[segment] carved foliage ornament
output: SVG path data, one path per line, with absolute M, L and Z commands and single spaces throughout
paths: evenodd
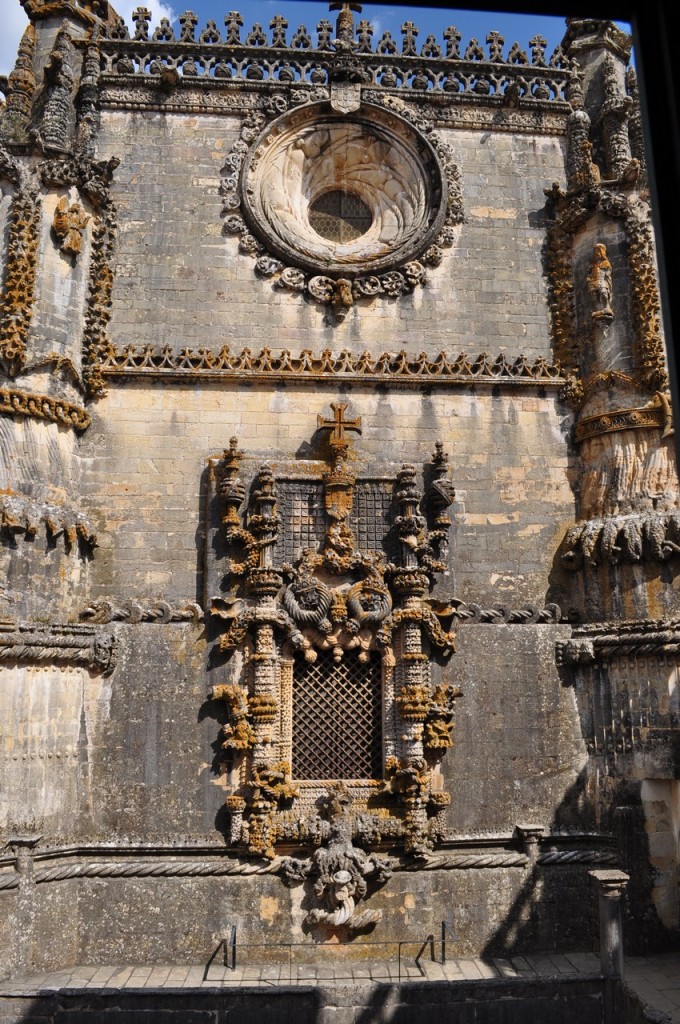
M 225 232 L 240 235 L 239 250 L 255 258 L 257 274 L 271 278 L 276 286 L 307 294 L 321 304 L 331 306 L 340 320 L 357 299 L 379 296 L 397 297 L 426 282 L 426 267 L 440 264 L 443 248 L 452 245 L 463 217 L 460 178 L 449 151 L 426 120 L 411 112 L 403 102 L 388 97 L 382 106 L 363 104 L 358 112 L 343 117 L 324 103 L 312 103 L 267 122 L 265 113 L 249 114 L 226 162 L 221 190 L 224 197 Z
M 53 230 L 61 251 L 75 259 L 80 253 L 82 249 L 82 240 L 84 229 L 91 218 L 84 211 L 80 203 L 76 202 L 71 203 L 68 196 L 63 196 L 56 205 L 53 221 Z

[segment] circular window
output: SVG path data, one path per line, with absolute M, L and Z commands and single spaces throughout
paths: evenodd
M 373 218 L 369 207 L 357 196 L 343 190 L 335 190 L 322 194 L 309 207 L 309 223 L 318 234 L 331 241 L 342 242 L 349 242 L 366 233 L 371 226 Z
M 312 104 L 283 114 L 268 125 L 246 154 L 241 173 L 241 210 L 251 232 L 282 263 L 319 275 L 373 275 L 402 267 L 432 247 L 447 215 L 448 187 L 445 170 L 430 139 L 399 114 L 366 103 L 350 118 L 329 110 L 327 104 Z

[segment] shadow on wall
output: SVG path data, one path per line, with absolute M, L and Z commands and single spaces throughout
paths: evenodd
M 586 830 L 591 825 L 599 834 L 611 837 L 612 851 L 617 855 L 617 866 L 631 876 L 623 902 L 624 949 L 627 955 L 642 955 L 680 947 L 680 931 L 667 928 L 661 920 L 652 901 L 656 873 L 650 862 L 649 838 L 645 828 L 645 814 L 641 796 L 642 782 L 604 774 L 601 765 L 591 763 L 581 773 L 556 811 L 552 824 L 552 831 Z M 590 869 L 607 865 L 575 863 L 554 864 L 546 870 L 540 863 L 532 866 L 505 920 L 483 949 L 482 957 L 510 957 L 532 951 L 566 951 L 583 949 L 583 936 L 591 934 L 593 951 L 599 950 L 597 892 L 587 873 Z M 549 846 L 543 848 L 545 857 L 550 855 Z

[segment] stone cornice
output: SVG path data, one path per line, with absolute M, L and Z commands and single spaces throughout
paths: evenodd
M 657 658 L 665 656 L 677 656 L 680 651 L 680 620 L 642 620 L 637 621 L 603 622 L 574 627 L 571 639 L 556 643 L 558 663 L 573 665 L 612 661 L 616 659 L 650 655 Z
M 316 354 L 306 349 L 294 355 L 290 350 L 273 350 L 265 348 L 256 353 L 248 348 L 233 352 L 226 346 L 217 351 L 184 349 L 179 351 L 147 345 L 108 350 L 102 357 L 101 372 L 106 379 L 137 378 L 170 379 L 180 381 L 195 379 L 219 380 L 288 381 L 350 381 L 358 383 L 388 383 L 392 386 L 435 385 L 458 385 L 507 383 L 559 388 L 564 384 L 559 364 L 550 364 L 541 357 L 530 361 L 521 355 L 512 361 L 502 353 L 496 356 L 483 353 L 473 358 L 464 353 L 454 357 L 441 352 L 431 358 L 424 353 L 410 354 L 404 351 L 373 356 L 367 352 L 357 354 L 344 350 L 335 353 L 328 349 Z

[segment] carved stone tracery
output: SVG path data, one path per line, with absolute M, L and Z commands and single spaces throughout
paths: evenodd
M 361 432 L 361 420 L 346 417 L 346 404 L 335 403 L 333 419 L 318 418 L 319 432 L 329 432 L 326 469 L 321 476 L 326 523 L 315 547 L 306 547 L 295 562 L 274 567 L 281 532 L 275 467 L 262 467 L 251 486 L 245 510 L 246 488 L 241 479 L 243 455 L 235 438 L 216 467 L 228 573 L 220 596 L 213 599 L 211 613 L 222 630 L 216 649 L 228 656 L 240 649 L 244 665 L 242 679 L 214 686 L 210 696 L 227 704 L 229 718 L 222 731 L 222 746 L 228 759 L 239 758 L 241 785 L 228 799 L 231 841 L 257 855 L 271 857 L 279 840 L 319 844 L 325 833 L 318 802 L 328 790 L 328 780 L 310 778 L 310 766 L 296 779 L 294 765 L 325 764 L 326 757 L 305 756 L 305 724 L 319 701 L 303 713 L 302 704 L 314 691 L 301 689 L 305 671 L 313 673 L 312 686 L 337 688 L 339 704 L 354 719 L 349 730 L 335 731 L 354 747 L 351 757 L 331 757 L 360 811 L 353 828 L 378 844 L 382 838 L 400 839 L 411 856 L 426 857 L 439 834 L 449 795 L 433 791 L 431 766 L 451 744 L 454 704 L 460 693 L 452 684 L 430 682 L 430 646 L 446 658 L 454 651 L 454 636 L 442 624 L 456 613 L 429 600 L 426 594 L 435 575 L 444 570 L 449 520 L 445 510 L 453 499 L 446 455 L 438 444 L 432 463 L 430 488 L 423 497 L 414 466 L 403 466 L 395 481 L 393 526 L 397 534 L 397 560 L 388 563 L 385 551 L 364 551 L 357 546 L 353 495 L 357 484 L 356 457 L 347 432 Z M 334 877 L 343 867 L 335 868 L 319 922 L 339 924 L 351 902 L 356 881 Z M 382 748 L 375 760 L 375 712 L 351 709 L 368 698 L 363 676 L 379 680 L 383 727 Z M 376 765 L 367 777 L 356 779 L 354 764 Z
M 394 298 L 426 283 L 426 267 L 440 264 L 443 248 L 452 245 L 463 216 L 460 178 L 447 146 L 438 138 L 431 125 L 391 96 L 346 115 L 317 102 L 287 112 L 284 97 L 278 105 L 263 100 L 264 112 L 248 115 L 224 167 L 222 185 L 225 233 L 239 235 L 239 250 L 256 259 L 256 273 L 272 280 L 276 286 L 311 295 L 319 303 L 330 307 L 339 321 L 357 300 L 382 294 Z M 370 223 L 359 236 L 340 243 L 317 233 L 310 220 L 315 202 L 336 190 L 356 197 L 370 214 Z M 270 125 L 267 117 L 280 114 Z

